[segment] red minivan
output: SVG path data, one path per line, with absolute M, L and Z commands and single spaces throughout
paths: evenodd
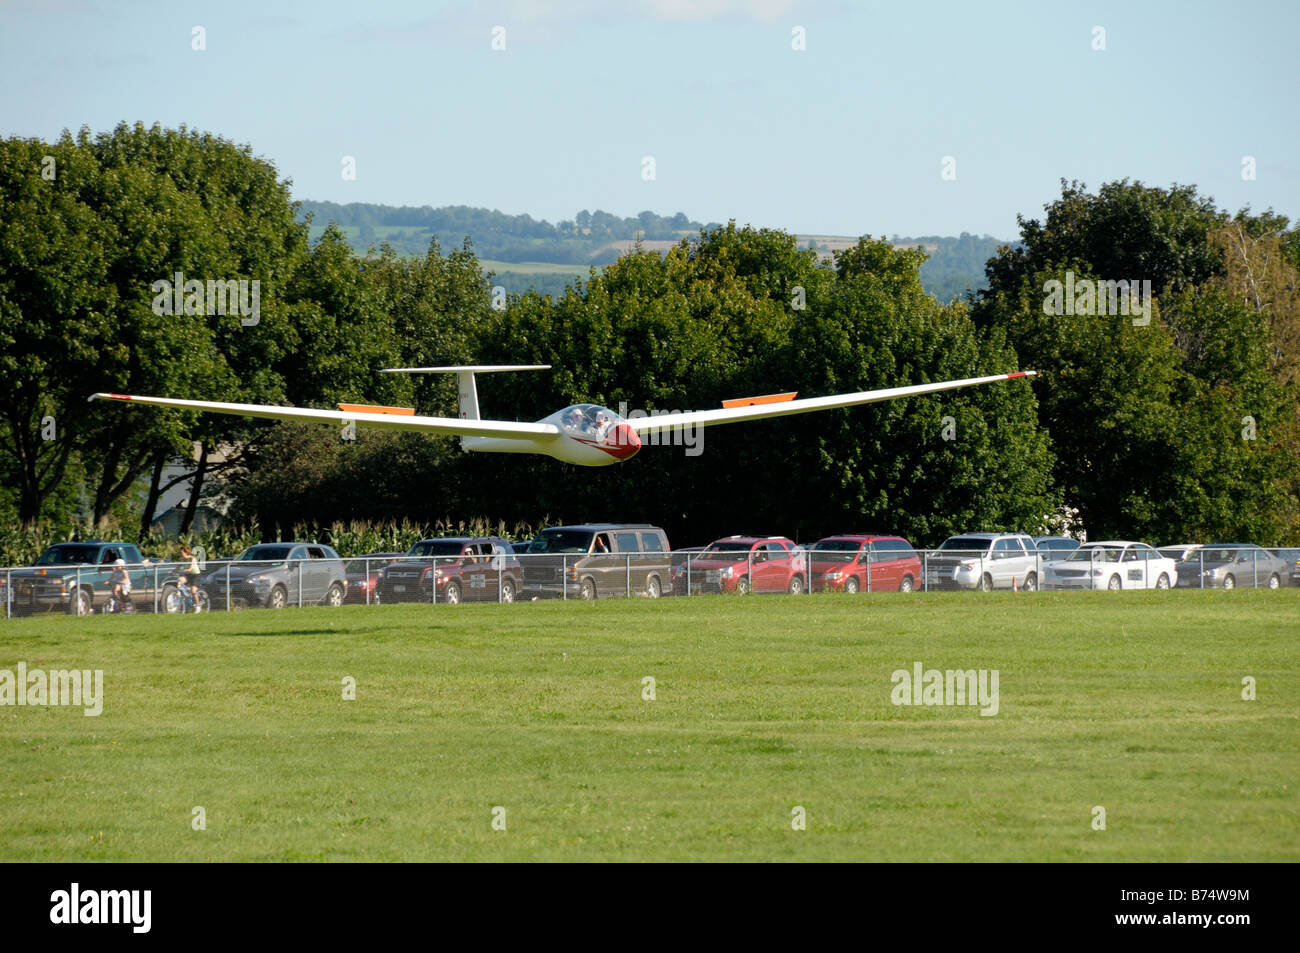
M 683 594 L 715 593 L 784 592 L 798 594 L 805 591 L 806 553 L 787 537 L 759 537 L 731 536 L 714 542 L 696 556 L 673 569 L 674 591 Z
M 865 535 L 842 535 L 823 538 L 810 549 L 812 591 L 876 592 L 885 591 L 913 592 L 921 573 L 921 559 L 907 540 L 902 537 L 869 534 Z

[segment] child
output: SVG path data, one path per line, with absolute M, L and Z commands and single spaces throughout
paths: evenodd
M 112 592 L 114 600 L 121 604 L 124 612 L 132 612 L 132 606 L 130 601 L 131 583 L 124 559 L 118 558 L 113 563 L 114 568 L 111 578 L 113 586 Z
M 183 545 L 180 550 L 181 560 L 185 564 L 178 581 L 182 591 L 188 591 L 191 603 L 196 611 L 200 610 L 198 580 L 200 569 L 197 559 L 188 545 Z

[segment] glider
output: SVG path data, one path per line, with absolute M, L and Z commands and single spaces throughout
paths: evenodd
M 624 418 L 608 408 L 588 403 L 571 405 L 534 423 L 481 419 L 475 381 L 475 373 L 550 369 L 550 365 L 468 365 L 458 366 L 381 369 L 381 373 L 455 373 L 458 382 L 459 418 L 418 416 L 413 409 L 359 404 L 340 404 L 338 410 L 203 401 L 105 393 L 94 393 L 88 400 L 103 399 L 265 419 L 340 424 L 458 436 L 467 451 L 542 454 L 576 465 L 604 466 L 630 459 L 641 447 L 640 435 L 778 417 L 882 401 L 1034 376 L 1035 370 L 829 396 L 797 399 L 793 392 L 726 401 L 721 409 Z

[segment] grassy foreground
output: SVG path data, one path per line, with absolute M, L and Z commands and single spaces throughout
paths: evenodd
M 1216 592 L 965 594 L 664 599 L 560 604 L 352 607 L 168 617 L 0 619 L 0 669 L 103 669 L 105 702 L 99 718 L 68 707 L 0 707 L 0 860 L 1300 860 L 1300 590 Z M 990 718 L 971 707 L 907 707 L 891 704 L 891 673 L 920 661 L 927 668 L 998 669 L 1000 711 Z M 1256 678 L 1257 700 L 1242 700 L 1242 677 Z M 795 806 L 806 809 L 806 830 L 791 829 Z M 342 699 L 345 675 L 356 679 L 356 700 Z M 1092 829 L 1096 806 L 1106 808 L 1106 830 Z M 206 830 L 192 827 L 193 808 L 205 808 Z M 496 807 L 504 808 L 505 832 L 491 826 Z M 642 698 L 646 676 L 654 678 L 655 700 Z

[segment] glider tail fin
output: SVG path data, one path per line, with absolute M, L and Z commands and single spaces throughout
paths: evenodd
M 550 369 L 550 365 L 457 365 L 452 366 L 405 368 L 389 368 L 381 369 L 380 373 L 412 373 L 416 374 L 439 373 L 455 373 L 457 380 L 458 404 L 458 417 L 467 420 L 481 420 L 481 416 L 476 387 L 475 373 Z

